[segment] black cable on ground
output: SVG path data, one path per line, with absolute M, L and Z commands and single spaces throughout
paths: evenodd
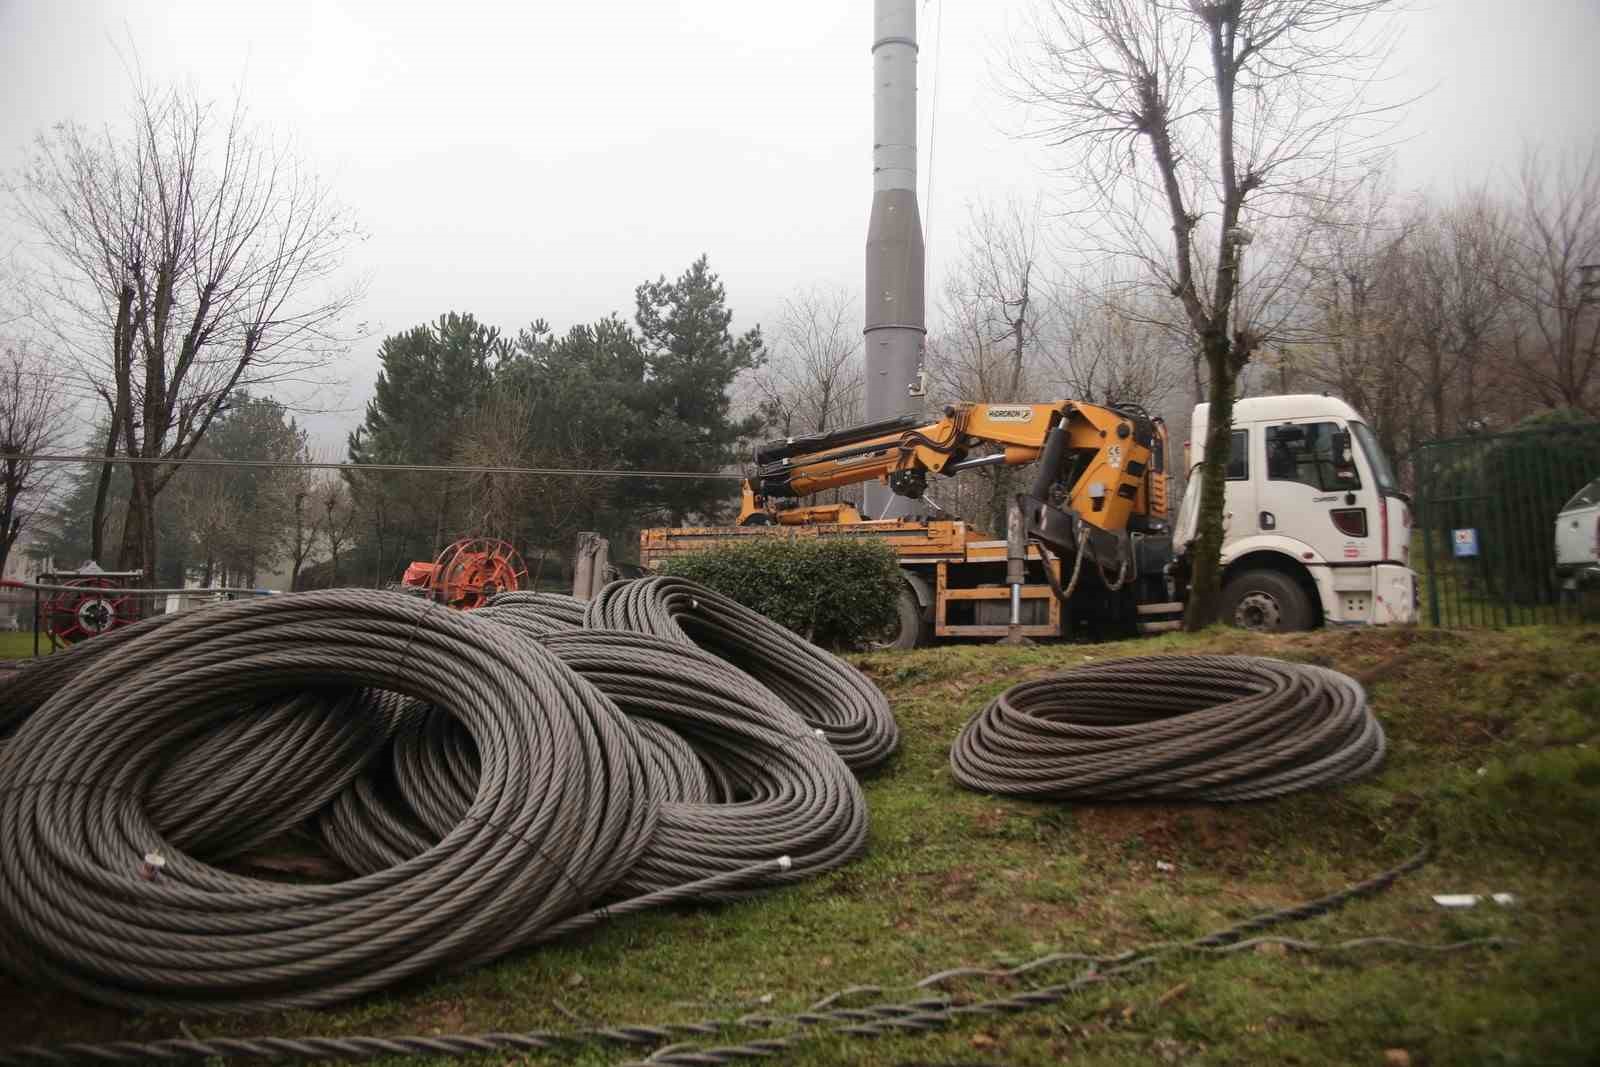
M 1343 674 L 1317 666 L 1246 656 L 1165 656 L 1122 659 L 1082 667 L 1010 688 L 966 724 L 951 749 L 952 776 L 963 786 L 980 792 L 1057 799 L 1133 800 L 1155 798 L 1224 801 L 1259 799 L 1362 777 L 1381 765 L 1386 740 L 1359 684 Z
M 898 743 L 898 729 L 883 693 L 855 668 L 754 611 L 697 584 L 672 576 L 610 582 L 587 607 L 586 624 L 589 628 L 624 630 L 649 634 L 682 644 L 699 646 L 737 666 L 780 697 L 810 725 L 821 730 L 850 767 L 858 771 L 873 768 L 888 758 Z

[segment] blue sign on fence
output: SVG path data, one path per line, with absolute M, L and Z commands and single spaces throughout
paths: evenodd
M 1453 529 L 1453 553 L 1456 558 L 1475 557 L 1479 556 L 1479 548 L 1476 528 Z

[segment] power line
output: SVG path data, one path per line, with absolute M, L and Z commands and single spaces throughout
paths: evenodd
M 234 460 L 210 458 L 176 459 L 118 456 L 0 452 L 0 460 L 9 461 L 98 465 L 103 463 L 237 468 L 330 470 L 342 472 L 395 472 L 494 474 L 542 476 L 696 480 L 743 480 L 744 475 L 738 473 L 566 468 L 536 468 L 497 466 L 359 463 L 275 460 Z

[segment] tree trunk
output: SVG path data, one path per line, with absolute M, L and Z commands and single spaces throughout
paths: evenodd
M 117 566 L 122 570 L 139 570 L 143 572 L 138 586 L 152 589 L 155 585 L 157 558 L 156 521 L 153 485 L 153 468 L 135 463 L 131 469 L 131 484 Z
M 97 484 L 91 527 L 91 559 L 99 566 L 105 558 L 104 539 L 109 492 L 115 465 L 106 461 L 101 466 Z M 119 421 L 114 409 L 103 454 L 107 461 L 115 455 Z
M 1221 579 L 1220 553 L 1224 538 L 1223 516 L 1225 509 L 1226 468 L 1230 451 L 1234 400 L 1234 375 L 1229 366 L 1226 338 L 1209 342 L 1206 358 L 1210 371 L 1209 409 L 1204 461 L 1201 465 L 1200 500 L 1188 603 L 1184 618 L 1184 630 L 1196 632 L 1218 621 L 1220 613 Z
M 5 503 L 4 513 L 0 513 L 0 574 L 4 574 L 11 550 L 20 533 L 21 521 L 14 514 L 14 503 L 9 498 Z

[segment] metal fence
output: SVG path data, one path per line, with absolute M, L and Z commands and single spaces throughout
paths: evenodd
M 1416 456 L 1419 553 L 1425 563 L 1423 596 L 1431 622 L 1437 626 L 1496 626 L 1585 620 L 1596 618 L 1596 593 L 1568 587 L 1555 574 L 1555 516 L 1572 496 L 1600 475 L 1600 424 L 1585 424 L 1440 440 L 1423 445 Z

